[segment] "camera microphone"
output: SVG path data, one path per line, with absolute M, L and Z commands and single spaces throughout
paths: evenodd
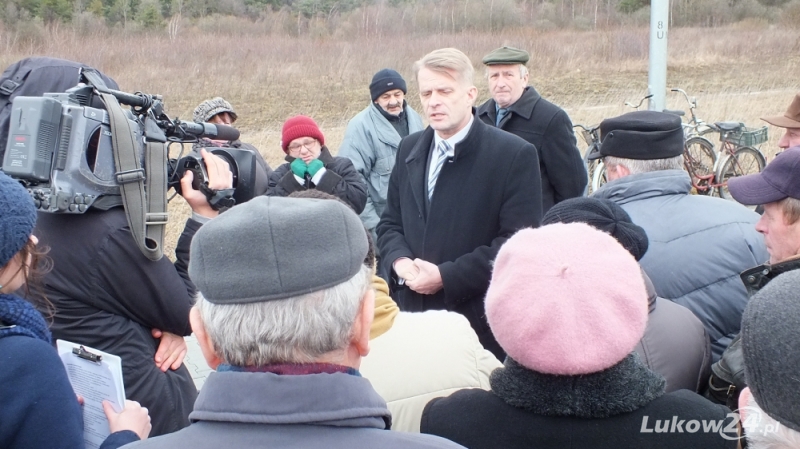
M 178 121 L 178 127 L 186 133 L 199 137 L 207 137 L 216 140 L 233 141 L 239 139 L 240 133 L 237 129 L 229 126 L 207 123 L 201 123 Z

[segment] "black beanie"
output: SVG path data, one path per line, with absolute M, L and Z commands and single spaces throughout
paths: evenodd
M 645 230 L 632 222 L 628 214 L 618 205 L 611 200 L 583 197 L 576 197 L 561 202 L 553 206 L 544 216 L 542 225 L 557 223 L 573 223 L 577 222 L 584 223 L 609 234 L 613 237 L 638 260 L 644 256 L 648 248 L 649 241 Z
M 405 80 L 402 77 L 397 71 L 386 68 L 379 71 L 375 74 L 369 87 L 372 101 L 376 101 L 382 94 L 390 90 L 399 89 L 405 94 L 407 93 L 407 88 Z

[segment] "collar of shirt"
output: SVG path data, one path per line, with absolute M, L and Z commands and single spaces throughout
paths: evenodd
M 471 128 L 474 119 L 474 115 L 471 115 L 468 124 L 454 135 L 447 139 L 442 139 L 438 134 L 439 133 L 434 133 L 434 148 L 438 148 L 439 143 L 444 140 L 449 144 L 449 150 L 447 156 L 450 157 L 454 157 L 455 148 L 456 144 L 463 140 L 466 136 Z

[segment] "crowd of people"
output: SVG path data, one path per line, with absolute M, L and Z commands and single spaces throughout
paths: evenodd
M 121 356 L 126 403 L 121 411 L 104 404 L 110 432 L 102 448 L 218 447 L 555 448 L 736 448 L 747 442 L 752 449 L 800 448 L 800 344 L 800 141 L 800 93 L 782 116 L 763 118 L 783 131 L 779 153 L 761 173 L 731 179 L 727 185 L 735 201 L 692 194 L 689 175 L 683 169 L 684 134 L 679 116 L 642 110 L 602 120 L 600 147 L 590 158 L 603 158 L 610 182 L 585 198 L 587 175 L 567 113 L 529 86 L 528 52 L 503 46 L 482 58 L 492 99 L 478 106 L 473 63 L 454 47 L 432 51 L 414 64 L 413 73 L 422 108 L 419 114 L 406 103 L 407 81 L 394 69 L 378 70 L 369 86 L 369 104 L 350 121 L 338 154 L 326 147 L 323 132 L 311 116 L 294 115 L 283 123 L 280 142 L 287 161 L 273 170 L 254 147 L 244 142 L 200 139 L 192 150 L 205 162 L 209 192 L 233 188 L 234 172 L 212 148 L 234 147 L 255 153 L 255 198 L 228 208 L 212 207 L 207 195 L 194 188 L 191 170 L 181 180 L 181 194 L 193 210 L 177 243 L 175 260 L 149 260 L 135 243 L 121 201 L 106 201 L 82 214 L 39 213 L 24 185 L 0 172 L 0 439 L 1 448 L 84 448 L 81 399 L 75 395 L 52 343 L 59 338 Z M 232 104 L 217 96 L 196 107 L 194 121 L 233 126 L 238 117 Z M 183 362 L 187 349 L 184 337 L 193 333 L 212 372 L 199 392 Z

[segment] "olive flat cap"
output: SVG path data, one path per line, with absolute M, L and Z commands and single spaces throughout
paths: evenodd
M 505 46 L 494 50 L 485 56 L 482 61 L 484 65 L 511 64 L 527 64 L 530 58 L 529 53 L 523 50 L 511 47 Z
M 336 286 L 350 279 L 359 272 L 368 250 L 366 232 L 360 218 L 346 204 L 329 200 L 261 196 L 233 208 L 204 224 L 197 232 L 192 240 L 189 267 L 190 277 L 207 301 L 214 304 L 237 304 L 261 302 L 295 297 Z

